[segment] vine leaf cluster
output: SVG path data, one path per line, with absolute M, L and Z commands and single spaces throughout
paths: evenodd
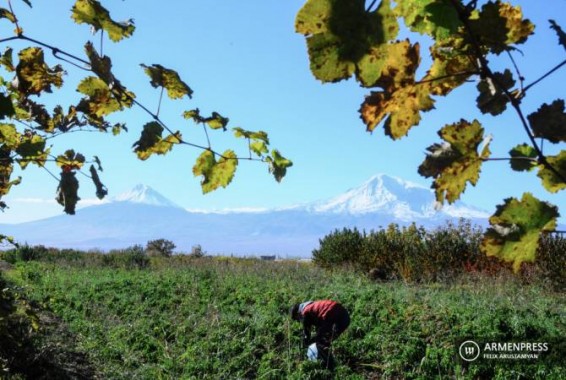
M 536 171 L 544 188 L 553 193 L 566 189 L 566 149 L 555 155 L 545 155 L 538 140 L 554 144 L 564 144 L 566 140 L 566 116 L 563 99 L 555 99 L 525 117 L 520 103 L 530 88 L 566 64 L 566 59 L 540 78 L 525 86 L 523 78 L 513 59 L 516 46 L 525 43 L 534 32 L 535 25 L 523 15 L 520 7 L 501 1 L 487 1 L 480 7 L 475 0 L 468 3 L 459 0 L 383 1 L 372 1 L 368 7 L 365 0 L 307 0 L 296 16 L 295 30 L 305 36 L 312 74 L 323 83 L 334 82 L 352 78 L 369 91 L 359 110 L 360 116 L 368 131 L 373 132 L 381 125 L 385 134 L 394 140 L 405 137 L 411 129 L 419 124 L 423 113 L 435 109 L 435 97 L 446 96 L 475 77 L 478 81 L 476 106 L 482 113 L 498 116 L 510 108 L 517 113 L 519 127 L 525 131 L 526 142 L 511 148 L 506 159 L 514 171 Z M 479 181 L 482 164 L 493 159 L 489 147 L 491 138 L 479 121 L 462 119 L 439 129 L 440 142 L 429 146 L 424 160 L 418 170 L 422 176 L 433 179 L 432 186 L 438 203 L 452 203 L 459 199 L 468 184 L 475 186 Z M 510 198 L 496 209 L 482 243 L 483 252 L 513 262 L 517 271 L 525 260 L 533 262 L 541 233 L 555 230 L 559 214 L 557 208 L 526 193 L 521 200 Z M 428 36 L 432 42 L 429 52 L 433 63 L 427 68 L 421 70 L 421 46 L 409 39 L 399 40 L 400 21 L 413 33 Z M 500 72 L 492 70 L 488 58 L 510 57 L 511 68 Z M 550 26 L 557 34 L 559 44 L 566 48 L 566 34 L 555 21 L 549 20 Z M 421 78 L 417 77 L 417 72 L 426 72 Z
M 133 20 L 118 22 L 112 19 L 109 11 L 98 0 L 76 0 L 71 10 L 71 17 L 75 23 L 88 25 L 94 33 L 101 34 L 101 45 L 98 51 L 92 42 L 86 42 L 82 57 L 63 51 L 47 42 L 37 40 L 26 35 L 13 10 L 12 3 L 8 0 L 8 8 L 0 8 L 0 22 L 15 25 L 14 36 L 1 39 L 0 43 L 21 42 L 32 44 L 16 53 L 11 47 L 6 46 L 0 56 L 0 124 L 0 209 L 4 210 L 7 206 L 1 199 L 23 180 L 20 176 L 12 177 L 16 164 L 23 170 L 32 164 L 44 169 L 58 180 L 56 200 L 61 204 L 67 214 L 74 214 L 77 205 L 79 184 L 76 173 L 80 171 L 92 180 L 98 198 L 103 198 L 108 192 L 98 174 L 103 171 L 100 159 L 96 156 L 90 161 L 81 153 L 69 148 L 58 155 L 53 145 L 48 145 L 49 140 L 63 134 L 84 131 L 111 132 L 114 136 L 129 130 L 124 123 L 111 123 L 106 117 L 129 108 L 140 107 L 151 119 L 142 127 L 140 136 L 131 148 L 140 160 L 145 160 L 156 154 L 163 155 L 180 145 L 202 150 L 193 167 L 194 176 L 201 177 L 202 192 L 207 193 L 230 184 L 240 160 L 264 162 L 277 181 L 281 181 L 292 162 L 275 149 L 270 150 L 267 132 L 246 131 L 238 127 L 232 129 L 235 139 L 245 139 L 250 155 L 241 158 L 230 148 L 221 153 L 214 150 L 210 142 L 209 130 L 228 130 L 229 119 L 214 111 L 210 117 L 201 116 L 198 108 L 186 111 L 182 116 L 198 125 L 202 125 L 208 142 L 206 146 L 195 144 L 184 138 L 181 132 L 170 129 L 159 116 L 160 100 L 157 112 L 153 112 L 139 100 L 112 72 L 112 59 L 102 53 L 102 40 L 106 37 L 115 43 L 132 36 L 136 29 Z M 151 86 L 167 94 L 171 100 L 192 99 L 193 91 L 180 77 L 176 71 L 157 64 L 141 64 L 141 69 L 147 74 Z M 52 93 L 64 87 L 65 72 L 64 63 L 86 70 L 89 74 L 80 81 L 76 89 L 81 98 L 77 103 L 66 106 L 58 105 L 50 112 L 40 101 L 41 94 Z M 47 169 L 47 163 L 54 163 L 61 171 L 58 178 Z M 48 51 L 61 63 L 50 66 L 44 57 Z M 89 164 L 88 174 L 81 171 Z M 31 1 L 23 0 L 31 9 Z M 7 240 L 6 236 L 0 235 L 0 240 Z

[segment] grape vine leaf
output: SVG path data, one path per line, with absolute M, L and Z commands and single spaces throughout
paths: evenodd
M 268 152 L 269 139 L 267 133 L 263 131 L 256 131 L 258 132 L 244 130 L 241 128 L 237 127 L 233 129 L 235 137 L 240 138 L 244 138 L 248 139 L 249 143 L 249 147 L 250 151 L 261 157 Z
M 14 105 L 9 97 L 2 93 L 0 93 L 0 120 L 4 119 L 6 117 L 12 117 L 15 113 Z
M 18 81 L 18 89 L 23 93 L 27 95 L 38 95 L 43 91 L 48 92 L 52 92 L 51 87 L 53 85 L 58 88 L 63 85 L 63 78 L 64 70 L 59 64 L 51 68 L 45 64 L 43 49 L 36 47 L 29 47 L 19 52 L 19 62 L 16 68 L 16 73 Z
M 188 120 L 192 119 L 195 123 L 200 124 L 206 124 L 212 129 L 222 129 L 226 132 L 226 127 L 229 122 L 229 119 L 223 116 L 216 112 L 212 112 L 211 117 L 204 117 L 200 115 L 200 111 L 197 107 L 197 109 L 186 111 L 183 113 L 183 117 Z
M 163 139 L 162 134 L 164 130 L 163 126 L 157 122 L 150 122 L 145 124 L 142 131 L 140 139 L 133 144 L 134 149 L 139 159 L 144 160 L 148 159 L 153 154 L 163 155 L 172 150 L 173 145 L 181 143 L 181 135 L 179 131 L 164 138 Z
M 496 212 L 489 220 L 491 227 L 487 230 L 481 243 L 481 251 L 490 256 L 496 256 L 508 262 L 513 262 L 513 268 L 515 272 L 519 271 L 522 262 L 530 262 L 534 261 L 539 240 L 542 232 L 555 230 L 556 220 L 559 216 L 557 207 L 545 202 L 541 202 L 529 193 L 525 193 L 520 201 L 515 198 L 508 198 L 503 205 L 498 205 Z
M 0 57 L 0 64 L 7 70 L 5 71 L 11 72 L 15 71 L 15 67 L 13 64 L 13 49 L 9 47 L 7 47 L 4 52 Z
M 470 123 L 463 119 L 456 123 L 444 126 L 439 132 L 439 136 L 445 141 L 441 144 L 434 144 L 427 148 L 428 152 L 424 161 L 419 167 L 418 172 L 425 177 L 433 177 L 434 181 L 432 187 L 435 191 L 436 200 L 441 204 L 446 200 L 450 203 L 455 202 L 465 190 L 467 181 L 475 186 L 479 178 L 482 162 L 490 156 L 489 145 L 489 138 L 484 138 L 484 130 L 480 123 L 476 120 Z M 478 147 L 483 141 L 485 146 L 479 154 Z
M 154 88 L 161 87 L 165 88 L 170 99 L 179 99 L 186 95 L 190 98 L 192 98 L 193 91 L 186 83 L 182 81 L 176 71 L 166 68 L 158 64 L 153 64 L 149 66 L 141 64 L 145 72 L 151 79 L 150 83 Z
M 16 18 L 14 14 L 8 10 L 4 8 L 0 8 L 0 19 L 4 18 L 9 20 L 10 22 L 14 23 L 16 22 Z
M 135 94 L 127 90 L 115 77 L 111 72 L 112 64 L 111 59 L 106 56 L 100 56 L 90 41 L 85 44 L 85 50 L 90 62 L 91 69 L 97 76 L 100 79 L 107 85 L 109 91 L 120 104 L 127 107 L 131 107 L 135 98 Z
M 93 164 L 91 165 L 89 170 L 91 175 L 91 178 L 96 188 L 96 195 L 98 199 L 103 199 L 108 193 L 108 191 L 106 187 L 102 183 L 100 179 L 97 171 Z M 95 158 L 99 166 L 99 170 L 101 170 L 100 163 L 100 162 L 96 156 Z
M 431 94 L 445 96 L 460 85 L 464 84 L 469 77 L 478 72 L 473 60 L 469 55 L 461 53 L 458 48 L 462 42 L 460 35 L 455 35 L 442 40 L 430 47 L 430 52 L 433 62 L 426 75 L 422 80 L 423 83 L 429 83 Z
M 542 181 L 543 187 L 550 192 L 553 193 L 566 189 L 566 183 L 564 179 L 566 176 L 566 150 L 562 150 L 557 156 L 547 156 L 546 159 L 547 163 L 560 174 L 558 175 L 545 165 L 539 165 L 539 171 L 537 175 Z
M 566 121 L 565 104 L 563 99 L 558 99 L 549 105 L 545 103 L 535 112 L 532 113 L 527 117 L 530 123 L 531 128 L 535 136 L 538 137 L 544 138 L 553 143 L 566 142 Z
M 74 215 L 75 213 L 76 205 L 80 199 L 78 195 L 79 182 L 76 178 L 74 171 L 69 171 L 63 170 L 60 175 L 60 181 L 57 190 L 56 200 L 60 205 L 64 206 L 64 212 L 70 215 Z
M 458 29 L 462 24 L 457 11 L 450 0 L 420 0 L 410 2 L 398 1 L 395 10 L 396 14 L 404 18 L 405 24 L 413 31 L 423 34 L 427 34 L 438 40 L 444 39 L 449 37 L 458 31 Z
M 90 116 L 97 118 L 101 118 L 122 109 L 121 104 L 114 97 L 110 91 L 106 83 L 99 78 L 90 76 L 82 80 L 77 87 L 77 91 L 88 96 L 89 97 L 82 98 L 76 108 L 78 110 Z
M 388 45 L 388 54 L 380 77 L 376 84 L 384 89 L 381 91 L 373 91 L 366 98 L 360 109 L 361 118 L 366 125 L 369 132 L 373 131 L 380 122 L 386 118 L 384 125 L 385 133 L 393 139 L 398 139 L 406 135 L 410 128 L 418 124 L 421 119 L 420 112 L 431 110 L 434 106 L 434 101 L 430 95 L 430 85 L 426 83 L 419 84 L 415 83 L 415 73 L 419 63 L 419 44 L 412 45 L 406 40 Z
M 33 163 L 41 167 L 43 167 L 48 157 L 50 150 L 45 148 L 46 146 L 46 140 L 40 135 L 32 133 L 25 133 L 22 137 L 17 148 L 15 150 L 20 157 L 17 161 L 22 169 L 25 169 L 29 163 Z
M 274 149 L 271 153 L 271 156 L 266 157 L 266 161 L 269 165 L 269 170 L 274 176 L 277 182 L 281 182 L 281 181 L 286 174 L 287 168 L 293 165 L 292 161 L 282 156 L 278 150 Z
M 555 21 L 556 20 L 549 20 L 552 29 L 555 30 L 558 36 L 559 40 L 559 44 L 562 45 L 566 50 L 566 34 L 562 29 Z
M 89 24 L 95 32 L 102 29 L 108 33 L 108 35 L 112 41 L 117 42 L 132 35 L 135 29 L 133 20 L 128 20 L 124 22 L 117 22 L 112 19 L 108 10 L 101 5 L 99 1 L 95 0 L 77 0 L 72 8 L 72 19 L 78 24 Z
M 10 150 L 14 150 L 18 147 L 21 137 L 16 128 L 14 124 L 6 124 L 2 123 L 0 126 L 0 146 L 6 148 Z
M 506 69 L 504 73 L 497 72 L 493 73 L 495 80 L 488 78 L 483 79 L 478 83 L 477 88 L 479 92 L 479 96 L 476 98 L 477 106 L 483 114 L 487 113 L 496 116 L 502 113 L 506 110 L 509 99 L 505 94 L 505 90 L 510 90 L 515 85 L 515 81 L 510 70 Z
M 528 19 L 524 21 L 520 6 L 515 7 L 507 3 L 499 1 L 494 2 L 489 2 L 483 5 L 481 10 L 474 10 L 471 15 L 469 21 L 469 25 L 473 34 L 480 44 L 494 53 L 498 54 L 509 49 L 509 45 L 524 43 L 527 39 L 534 31 L 534 26 Z
M 21 181 L 21 177 L 19 177 L 15 180 L 11 181 L 10 179 L 13 171 L 13 160 L 11 157 L 12 150 L 5 144 L 1 144 L 0 147 L 0 162 L 2 162 L 2 165 L 0 165 L 0 198 L 4 195 L 8 194 L 12 185 L 18 185 Z
M 70 172 L 74 170 L 80 170 L 85 162 L 85 157 L 80 153 L 76 152 L 72 149 L 69 149 L 62 154 L 56 157 L 56 162 L 57 166 L 61 167 L 64 173 Z
M 204 194 L 215 190 L 220 187 L 224 188 L 229 185 L 233 178 L 238 164 L 238 160 L 236 154 L 231 150 L 227 150 L 222 154 L 221 158 L 217 161 L 214 153 L 209 150 L 205 150 L 197 159 L 192 171 L 193 171 L 194 176 L 202 176 L 201 187 Z
M 379 62 L 383 57 L 379 46 L 397 37 L 399 29 L 396 17 L 392 10 L 390 0 L 383 0 L 375 11 L 366 12 L 364 0 L 341 1 L 337 0 L 308 0 L 298 13 L 295 22 L 295 31 L 306 36 L 311 70 L 314 76 L 322 82 L 336 82 L 350 77 L 355 73 L 358 80 L 365 86 L 370 87 L 379 75 Z
M 516 171 L 530 171 L 537 166 L 537 160 L 536 162 L 537 153 L 535 149 L 531 146 L 527 144 L 520 144 L 513 148 L 509 153 L 511 157 L 510 164 L 512 169 Z

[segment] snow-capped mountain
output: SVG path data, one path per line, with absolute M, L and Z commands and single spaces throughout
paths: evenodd
M 127 192 L 118 195 L 111 200 L 115 202 L 127 202 L 150 205 L 154 206 L 171 207 L 180 207 L 175 203 L 165 197 L 156 191 L 152 188 L 146 185 L 142 184 L 137 184 L 134 188 Z
M 434 194 L 431 189 L 396 177 L 380 174 L 371 178 L 361 185 L 328 200 L 311 203 L 303 207 L 310 212 L 358 215 L 377 213 L 392 215 L 399 221 L 408 222 L 424 219 L 446 216 L 458 218 L 487 218 L 489 213 L 459 202 L 453 205 L 446 205 L 442 207 L 438 207 L 435 201 Z
M 174 241 L 179 251 L 188 252 L 193 245 L 200 244 L 208 253 L 246 255 L 275 254 L 283 256 L 299 256 L 308 257 L 317 246 L 320 239 L 334 230 L 346 227 L 370 230 L 396 223 L 406 225 L 413 222 L 426 227 L 434 227 L 461 218 L 471 219 L 473 223 L 485 225 L 487 213 L 459 202 L 435 211 L 434 193 L 429 189 L 388 175 L 377 175 L 361 185 L 331 199 L 281 209 L 259 210 L 241 208 L 230 212 L 191 212 L 180 207 L 148 186 L 141 185 L 102 204 L 83 208 L 73 216 L 63 215 L 26 223 L 0 225 L 0 233 L 15 237 L 17 241 L 48 246 L 84 249 L 98 248 L 104 250 L 127 247 L 136 244 L 144 245 L 150 240 L 162 238 Z

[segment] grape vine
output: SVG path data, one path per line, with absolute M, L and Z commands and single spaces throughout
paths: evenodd
M 98 177 L 103 168 L 97 155 L 90 161 L 81 153 L 70 148 L 57 155 L 47 141 L 67 133 L 91 131 L 110 132 L 115 136 L 128 129 L 124 123 L 109 123 L 107 116 L 136 106 L 147 114 L 150 120 L 142 127 L 140 137 L 131 147 L 140 160 L 146 160 L 155 155 L 163 155 L 181 145 L 203 151 L 197 159 L 192 170 L 194 175 L 200 178 L 203 194 L 228 186 L 234 177 L 238 164 L 242 160 L 264 162 L 277 181 L 281 181 L 292 162 L 281 155 L 277 149 L 269 149 L 269 138 L 265 131 L 246 131 L 239 127 L 231 128 L 235 139 L 245 139 L 249 156 L 239 156 L 231 149 L 220 152 L 213 149 L 208 131 L 217 130 L 228 131 L 229 119 L 215 111 L 209 116 L 202 116 L 198 108 L 186 111 L 182 116 L 187 120 L 202 125 L 208 144 L 200 145 L 185 139 L 180 131 L 171 129 L 159 116 L 164 92 L 172 100 L 192 99 L 193 90 L 182 80 L 177 72 L 158 64 L 141 64 L 141 68 L 149 77 L 150 85 L 161 92 L 156 113 L 144 104 L 112 73 L 112 59 L 102 53 L 105 38 L 115 43 L 133 36 L 136 28 L 132 20 L 118 22 L 112 19 L 109 11 L 98 0 L 76 0 L 71 10 L 71 17 L 75 23 L 87 25 L 101 37 L 98 50 L 90 40 L 84 46 L 84 56 L 64 51 L 50 43 L 28 36 L 18 20 L 11 0 L 7 0 L 7 8 L 0 7 L 0 22 L 10 22 L 14 27 L 14 36 L 0 39 L 0 44 L 17 43 L 31 44 L 16 53 L 11 47 L 6 47 L 0 55 L 0 66 L 3 71 L 0 81 L 0 210 L 8 208 L 1 198 L 10 192 L 12 186 L 20 184 L 22 177 L 13 178 L 14 164 L 25 170 L 30 163 L 44 169 L 58 181 L 57 200 L 68 214 L 74 214 L 79 198 L 78 194 L 79 182 L 75 175 L 79 171 L 92 179 L 98 199 L 107 196 L 107 189 Z M 51 112 L 39 100 L 41 94 L 52 93 L 64 87 L 65 65 L 87 71 L 88 75 L 80 81 L 76 90 L 83 96 L 77 103 L 66 106 L 58 105 Z M 51 66 L 46 61 L 46 52 L 52 54 L 59 64 Z M 47 168 L 53 162 L 61 171 L 58 177 Z M 13 241 L 9 237 L 0 235 L 0 241 Z M 90 164 L 88 174 L 83 172 L 86 164 Z M 23 0 L 31 9 L 32 1 Z
M 553 193 L 566 189 L 566 149 L 555 155 L 546 155 L 537 139 L 554 144 L 564 144 L 566 140 L 566 112 L 563 98 L 542 104 L 535 112 L 525 115 L 521 102 L 531 88 L 565 65 L 566 59 L 527 86 L 513 58 L 517 45 L 525 43 L 536 27 L 530 20 L 524 18 L 520 7 L 502 1 L 464 2 L 460 0 L 378 1 L 353 0 L 348 2 L 337 0 L 307 0 L 296 16 L 295 31 L 305 36 L 312 74 L 322 82 L 335 82 L 354 77 L 362 87 L 371 89 L 358 111 L 369 133 L 381 125 L 386 135 L 395 140 L 402 138 L 421 121 L 421 113 L 434 109 L 435 97 L 446 96 L 474 77 L 478 78 L 476 107 L 484 114 L 499 115 L 511 107 L 517 115 L 520 127 L 524 130 L 527 142 L 510 149 L 507 160 L 514 171 L 537 171 L 543 187 Z M 422 176 L 433 179 L 432 188 L 439 203 L 452 203 L 459 199 L 468 184 L 477 185 L 483 162 L 502 159 L 492 157 L 489 147 L 491 140 L 478 120 L 463 119 L 443 127 L 438 132 L 442 141 L 429 146 L 424 160 L 418 170 Z M 541 233 L 555 231 L 559 213 L 557 207 L 526 193 L 521 199 L 507 198 L 491 218 L 481 246 L 483 252 L 513 262 L 516 271 L 524 261 L 533 261 Z M 430 49 L 432 63 L 422 78 L 416 78 L 421 64 L 420 44 L 409 40 L 398 40 L 401 19 L 411 32 L 429 37 L 432 41 Z M 504 53 L 510 60 L 512 67 L 501 72 L 493 70 L 488 57 L 499 58 Z M 548 20 L 558 37 L 558 43 L 566 49 L 566 34 L 554 20 Z

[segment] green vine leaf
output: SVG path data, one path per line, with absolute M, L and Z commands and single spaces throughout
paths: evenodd
M 445 126 L 439 131 L 439 135 L 445 142 L 441 144 L 435 144 L 427 148 L 428 152 L 424 161 L 420 166 L 418 170 L 423 177 L 433 177 L 434 181 L 432 187 L 435 191 L 436 200 L 441 204 L 446 200 L 450 203 L 455 202 L 465 190 L 467 181 L 475 186 L 478 180 L 482 162 L 490 156 L 489 139 L 484 139 L 484 130 L 480 123 L 476 120 L 470 123 L 462 119 L 460 122 Z M 478 148 L 481 142 L 486 143 L 480 154 Z
M 95 32 L 101 29 L 108 33 L 108 35 L 112 41 L 117 42 L 132 35 L 135 29 L 133 20 L 129 20 L 124 22 L 117 22 L 112 19 L 107 9 L 102 6 L 99 1 L 93 0 L 77 0 L 72 8 L 72 19 L 78 24 L 87 24 L 91 26 Z
M 531 113 L 528 117 L 529 122 L 535 136 L 538 137 L 544 138 L 553 143 L 566 142 L 566 121 L 565 104 L 563 99 L 557 99 L 551 105 L 544 104 L 535 112 Z
M 214 153 L 209 150 L 205 150 L 197 159 L 193 169 L 194 176 L 202 176 L 201 187 L 204 195 L 221 187 L 225 188 L 229 185 L 233 178 L 238 164 L 238 160 L 236 155 L 232 150 L 228 150 L 223 153 L 221 158 L 217 161 Z
M 174 144 L 181 144 L 181 135 L 179 131 L 164 138 L 163 139 L 162 134 L 164 130 L 163 126 L 157 122 L 150 122 L 145 124 L 142 131 L 140 139 L 133 144 L 134 149 L 139 159 L 144 160 L 148 159 L 153 154 L 163 155 L 172 150 Z
M 504 73 L 494 73 L 495 81 L 490 78 L 483 79 L 478 83 L 477 88 L 480 94 L 476 100 L 478 108 L 480 109 L 483 114 L 488 113 L 494 116 L 496 116 L 502 113 L 506 110 L 509 99 L 505 94 L 504 90 L 510 90 L 515 85 L 515 81 L 510 70 L 506 69 Z M 503 89 L 499 87 L 503 85 Z
M 18 81 L 18 89 L 23 93 L 27 95 L 38 95 L 42 92 L 52 92 L 51 87 L 52 85 L 59 88 L 63 85 L 63 78 L 64 70 L 59 64 L 51 68 L 45 64 L 43 49 L 36 47 L 30 47 L 19 52 L 19 62 L 16 68 L 16 73 Z
M 566 183 L 563 178 L 566 178 L 566 150 L 562 150 L 557 156 L 547 156 L 546 159 L 547 163 L 560 174 L 560 176 L 546 166 L 544 165 L 539 165 L 539 171 L 537 175 L 541 180 L 543 186 L 548 192 L 555 193 L 566 188 Z
M 542 232 L 555 230 L 556 220 L 559 216 L 557 207 L 545 202 L 541 202 L 529 193 L 525 193 L 520 201 L 515 198 L 508 198 L 503 205 L 498 205 L 496 212 L 489 220 L 491 226 L 485 233 L 481 246 L 481 251 L 490 256 L 496 256 L 508 262 L 513 262 L 513 268 L 515 272 L 519 271 L 522 262 L 534 262 L 539 239 Z
M 50 149 L 46 149 L 46 140 L 42 136 L 31 133 L 25 133 L 22 137 L 18 146 L 15 150 L 20 157 L 17 161 L 22 169 L 25 169 L 29 163 L 33 163 L 41 167 L 43 167 L 49 155 Z
M 509 153 L 511 157 L 510 164 L 512 169 L 516 171 L 530 171 L 537 166 L 537 153 L 535 149 L 531 146 L 527 144 L 521 144 L 512 149 Z
M 244 138 L 248 139 L 249 143 L 249 148 L 251 152 L 255 153 L 258 157 L 263 157 L 264 154 L 268 153 L 268 149 L 269 141 L 267 133 L 263 131 L 256 131 L 258 132 L 244 130 L 241 128 L 237 127 L 233 129 L 235 137 L 240 138 Z
M 161 87 L 165 88 L 170 99 L 179 99 L 186 95 L 190 98 L 192 98 L 193 91 L 186 83 L 181 80 L 177 72 L 173 70 L 165 68 L 159 64 L 155 64 L 148 66 L 141 64 L 145 72 L 151 79 L 151 84 L 154 88 Z
M 336 0 L 308 0 L 298 13 L 295 22 L 295 31 L 306 36 L 311 70 L 314 76 L 323 82 L 336 82 L 350 77 L 355 73 L 358 80 L 365 86 L 370 87 L 377 80 L 379 72 L 373 65 L 380 65 L 379 61 L 383 56 L 379 50 L 380 46 L 386 42 L 395 39 L 398 33 L 399 29 L 396 17 L 393 12 L 389 0 L 384 0 L 375 11 L 369 12 L 365 10 L 365 0 L 342 1 Z
M 293 165 L 292 161 L 288 159 L 281 155 L 279 151 L 274 149 L 271 153 L 271 156 L 266 157 L 266 160 L 269 164 L 269 170 L 274 176 L 277 182 L 281 182 L 281 181 L 286 174 L 288 168 Z
M 555 21 L 556 20 L 549 20 L 552 29 L 555 30 L 558 36 L 559 40 L 559 44 L 562 45 L 566 50 L 566 34 L 562 29 Z
M 422 0 L 411 2 L 398 1 L 395 10 L 396 14 L 404 18 L 405 24 L 413 31 L 431 36 L 438 40 L 444 39 L 449 37 L 456 33 L 462 24 L 457 12 L 451 1 L 447 0 Z

